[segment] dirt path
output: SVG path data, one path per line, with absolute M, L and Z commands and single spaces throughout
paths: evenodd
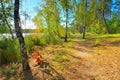
M 77 42 L 71 47 L 68 47 L 67 50 L 71 53 L 73 53 L 69 56 L 68 57 L 69 62 L 70 60 L 70 64 L 66 65 L 68 64 L 57 63 L 56 67 L 53 63 L 50 63 L 51 66 L 52 64 L 55 66 L 52 66 L 53 68 L 56 72 L 52 71 L 50 67 L 48 70 L 48 73 L 46 73 L 42 72 L 43 68 L 38 67 L 40 66 L 35 66 L 34 60 L 31 57 L 30 62 L 30 64 L 33 76 L 35 77 L 35 80 L 43 79 L 47 80 L 65 80 L 63 79 L 70 80 L 120 80 L 120 64 L 119 57 L 120 59 L 119 47 L 117 47 L 109 45 L 109 48 L 108 45 L 104 46 L 95 47 L 91 46 L 92 43 L 90 42 L 84 42 L 81 44 Z M 52 54 L 48 54 L 46 55 L 50 58 L 52 57 L 54 52 L 63 50 L 64 47 L 66 47 L 67 46 L 59 45 L 59 48 L 58 46 L 54 46 L 47 51 L 50 52 L 50 50 Z M 57 68 L 60 66 L 61 64 L 61 66 L 65 65 L 68 66 L 61 69 Z M 82 46 L 86 43 L 91 43 L 91 44 Z M 46 51 L 48 50 L 46 49 L 45 49 Z M 54 62 L 53 60 L 52 62 Z
M 101 46 L 93 48 L 89 46 L 86 46 L 84 47 L 80 45 L 79 46 L 77 42 L 74 47 L 74 50 L 77 50 L 75 54 L 73 55 L 76 57 L 77 57 L 81 58 L 82 62 L 83 63 L 79 66 L 84 66 L 83 68 L 78 67 L 76 68 L 79 68 L 79 72 L 82 69 L 83 72 L 80 72 L 80 73 L 84 76 L 79 79 L 78 77 L 78 80 L 86 80 L 84 79 L 93 80 L 120 80 L 120 60 L 119 62 L 120 50 L 119 52 L 120 48 L 119 47 L 110 45 L 109 46 L 107 45 L 101 47 Z M 86 47 L 87 49 L 84 48 Z M 91 50 L 92 48 L 92 52 Z

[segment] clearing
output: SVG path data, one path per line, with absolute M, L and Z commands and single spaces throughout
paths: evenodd
M 31 70 L 26 76 L 31 80 L 32 77 L 33 79 L 34 80 L 120 80 L 120 39 L 120 35 L 116 36 L 105 35 L 103 36 L 93 35 L 89 36 L 92 38 L 88 38 L 84 40 L 80 38 L 82 37 L 77 35 L 75 36 L 77 37 L 71 37 L 68 43 L 59 43 L 55 45 L 49 45 L 44 47 L 36 46 L 35 46 L 31 52 L 31 54 L 35 52 L 37 50 L 43 57 L 43 59 L 47 62 L 45 62 L 43 67 L 37 66 L 36 65 L 31 55 L 29 57 L 29 61 L 31 69 Z M 15 76 L 7 77 L 7 79 L 14 80 L 18 79 L 17 80 L 21 79 L 20 70 L 19 73 L 17 73 L 19 76 L 19 78 Z M 4 75 L 3 74 L 1 78 L 0 76 L 0 80 L 5 79 L 6 79 L 6 76 Z

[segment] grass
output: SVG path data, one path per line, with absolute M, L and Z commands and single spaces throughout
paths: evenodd
M 99 46 L 100 44 L 100 39 L 96 39 L 94 44 L 92 45 L 95 47 Z
M 3 75 L 4 77 L 3 78 L 4 78 L 4 80 L 17 80 L 15 78 L 19 79 L 17 77 L 18 77 L 18 66 L 20 66 L 17 63 L 10 63 L 9 65 L 4 65 L 0 67 L 0 75 Z M 11 77 L 15 79 L 10 79 Z M 0 78 L 1 78 L 2 76 Z M 1 79 L 0 79 L 1 80 Z M 2 79 L 3 80 L 3 79 Z
M 96 36 L 96 38 L 111 38 L 120 37 L 120 34 L 104 34 Z
M 58 52 L 60 53 L 55 53 L 55 54 L 52 59 L 53 64 L 60 69 L 62 69 L 69 66 L 70 62 L 69 58 L 69 54 L 65 53 Z
M 94 34 L 86 33 L 86 39 L 84 40 L 96 39 L 109 38 L 113 38 L 120 37 L 120 34 Z M 78 36 L 82 38 L 81 39 L 83 38 L 81 36 L 83 35 L 79 36 L 81 35 Z
M 12 40 L 7 39 L 0 41 L 1 46 L 0 44 L 1 53 L 0 58 L 1 56 L 1 63 L 7 63 L 16 62 L 20 62 L 21 60 L 20 53 L 19 44 L 17 40 L 12 41 L 14 40 Z

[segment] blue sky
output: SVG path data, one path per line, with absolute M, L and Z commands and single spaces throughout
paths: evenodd
M 23 0 L 22 4 L 21 9 L 25 11 L 26 9 L 26 11 L 32 18 L 36 15 L 36 11 L 35 7 L 39 6 L 39 4 L 41 0 Z
M 25 29 L 31 29 L 29 28 L 34 29 L 36 28 L 36 27 L 33 21 L 32 22 L 32 18 L 34 18 L 34 17 L 37 13 L 37 9 L 35 7 L 39 6 L 39 4 L 41 0 L 22 0 L 20 7 L 20 11 L 26 11 L 26 13 L 31 17 L 29 19 L 25 20 L 25 18 L 22 14 L 21 16 L 22 28 Z M 26 22 L 26 26 L 25 24 Z

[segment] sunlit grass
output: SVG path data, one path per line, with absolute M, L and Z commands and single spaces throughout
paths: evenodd
M 104 35 L 99 35 L 95 37 L 97 38 L 111 38 L 120 37 L 120 34 L 102 34 Z

